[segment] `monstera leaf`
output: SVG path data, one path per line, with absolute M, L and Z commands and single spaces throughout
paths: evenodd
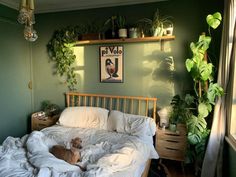
M 200 103 L 198 106 L 198 110 L 199 116 L 204 117 L 204 118 L 208 116 L 209 112 L 208 107 L 205 103 Z
M 204 157 L 206 144 L 207 142 L 208 136 L 210 132 L 209 128 L 208 130 L 207 128 L 201 135 L 201 139 L 200 143 L 197 143 L 195 147 L 195 151 L 199 159 L 203 159 Z
M 185 62 L 186 67 L 188 72 L 190 72 L 193 66 L 194 66 L 194 62 L 190 59 L 187 59 Z
M 192 133 L 193 132 L 189 132 L 187 138 L 188 138 L 188 142 L 193 145 L 195 145 L 199 143 L 200 141 L 201 143 L 201 135 Z
M 224 93 L 224 91 L 222 87 L 221 87 L 216 83 L 212 84 L 214 83 L 210 83 L 209 88 L 207 93 L 207 97 L 210 103 L 214 105 L 215 103 L 215 97 L 218 96 L 222 96 Z
M 199 70 L 201 78 L 201 80 L 205 81 L 208 80 L 209 77 L 211 76 L 212 72 L 213 65 L 210 63 L 205 62 L 207 61 L 204 61 L 200 62 Z
M 204 52 L 204 54 L 207 49 L 208 49 L 211 42 L 211 37 L 209 36 L 207 36 L 204 34 L 199 36 L 199 40 L 197 44 L 197 46 L 203 50 Z
M 205 130 L 207 126 L 207 124 L 204 118 L 204 117 L 199 114 L 198 117 L 197 117 L 193 115 L 188 119 L 186 123 L 188 131 L 188 140 L 190 144 L 195 145 L 198 143 L 200 143 L 202 139 L 202 134 Z
M 212 16 L 211 14 L 206 17 L 206 22 L 207 20 L 208 25 L 214 29 L 215 29 L 220 25 L 222 18 L 221 14 L 218 12 L 214 13 Z

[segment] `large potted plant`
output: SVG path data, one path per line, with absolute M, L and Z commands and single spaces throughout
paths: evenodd
M 206 120 L 211 112 L 212 112 L 216 97 L 218 96 L 222 96 L 224 92 L 221 86 L 214 82 L 214 67 L 212 63 L 208 61 L 207 56 L 207 52 L 211 43 L 212 38 L 210 32 L 210 28 L 216 29 L 220 25 L 222 18 L 220 13 L 217 12 L 212 15 L 207 16 L 206 20 L 209 26 L 209 35 L 205 34 L 200 35 L 198 41 L 190 43 L 190 48 L 192 52 L 192 57 L 186 60 L 185 65 L 193 80 L 194 84 L 194 91 L 193 98 L 191 105 L 191 115 L 187 117 L 186 122 L 188 134 L 187 136 L 189 144 L 190 154 L 189 152 L 188 157 L 198 163 L 201 167 L 201 163 L 204 156 L 206 145 L 208 138 L 210 130 Z

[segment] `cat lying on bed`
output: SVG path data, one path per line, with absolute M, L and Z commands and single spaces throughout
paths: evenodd
M 81 142 L 82 144 L 82 140 L 78 137 L 72 139 L 70 143 L 71 147 L 72 148 L 68 149 L 65 147 L 61 145 L 54 145 L 50 150 L 50 151 L 54 156 L 67 162 L 73 165 L 76 165 L 80 167 L 82 171 L 83 171 L 87 170 L 83 167 L 77 164 L 76 163 L 80 161 L 81 156 L 80 155 L 79 149 L 83 148 L 82 147 Z

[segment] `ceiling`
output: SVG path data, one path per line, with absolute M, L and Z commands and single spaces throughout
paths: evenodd
M 87 9 L 104 7 L 108 7 L 126 5 L 137 4 L 154 2 L 165 1 L 167 0 L 35 0 L 35 13 L 42 13 L 53 12 L 66 11 L 83 9 Z M 15 9 L 18 9 L 19 5 L 19 4 L 21 0 L 0 0 L 0 4 L 2 4 Z

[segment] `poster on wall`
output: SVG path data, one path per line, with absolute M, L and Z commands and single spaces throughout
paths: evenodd
M 99 48 L 100 56 L 99 60 L 100 64 L 100 82 L 105 83 L 122 83 L 123 81 L 123 46 L 102 46 Z

